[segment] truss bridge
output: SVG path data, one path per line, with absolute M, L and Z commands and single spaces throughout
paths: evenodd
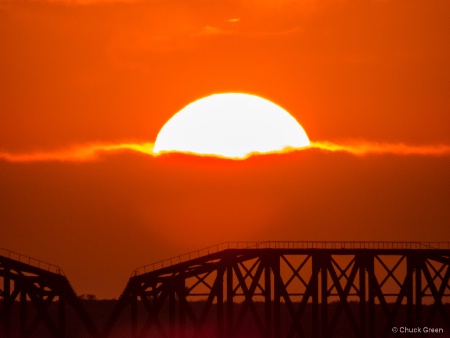
M 67 336 L 66 321 L 67 313 L 66 309 L 70 309 L 78 319 L 79 325 L 83 327 L 83 337 L 98 337 L 98 332 L 96 327 L 62 271 L 58 266 L 8 250 L 0 249 L 0 277 L 4 280 L 0 285 L 0 337 L 63 337 Z
M 131 337 L 370 337 L 391 337 L 396 328 L 435 328 L 450 337 L 450 243 L 390 242 L 257 242 L 252 243 L 226 243 L 136 269 L 121 296 L 106 325 L 105 335 L 113 333 L 118 322 L 127 322 Z
M 104 338 L 185 337 L 324 337 L 397 337 L 395 331 L 404 328 L 427 329 L 430 337 L 450 337 L 450 243 L 398 242 L 270 242 L 224 243 L 138 268 L 133 273 L 116 303 L 106 312 L 104 322 L 94 322 L 60 268 L 54 265 L 6 250 L 0 252 L 0 337 L 100 337 Z

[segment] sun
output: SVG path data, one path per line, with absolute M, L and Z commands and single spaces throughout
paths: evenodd
M 239 159 L 245 158 L 255 153 L 266 153 L 279 152 L 284 150 L 308 147 L 310 143 L 309 138 L 300 124 L 285 110 L 271 101 L 254 95 L 239 93 L 223 93 L 205 97 L 191 103 L 170 118 L 161 129 L 156 139 L 153 151 L 157 154 L 164 152 L 179 152 Z

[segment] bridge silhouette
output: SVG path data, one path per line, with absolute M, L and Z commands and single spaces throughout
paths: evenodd
M 84 328 L 87 335 L 93 337 L 353 337 L 394 337 L 393 329 L 401 327 L 437 329 L 444 336 L 450 336 L 450 242 L 311 242 L 303 241 L 269 242 L 224 243 L 141 267 L 134 271 L 105 323 L 95 324 L 59 267 L 6 250 L 0 251 L 0 276 L 4 279 L 1 287 L 0 336 L 11 337 L 11 322 L 18 321 L 20 337 L 32 337 L 39 324 L 47 330 L 48 336 L 59 337 L 71 336 L 66 329 L 66 308 L 70 308 Z M 28 317 L 29 307 L 29 303 L 34 307 L 33 317 Z M 18 307 L 18 315 L 13 312 L 13 307 Z

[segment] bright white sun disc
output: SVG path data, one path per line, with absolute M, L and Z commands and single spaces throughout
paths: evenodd
M 216 94 L 200 99 L 186 106 L 167 121 L 160 131 L 156 139 L 153 151 L 157 153 L 164 152 L 184 152 L 233 158 L 244 158 L 253 153 L 267 153 L 281 151 L 288 148 L 301 148 L 310 146 L 309 139 L 301 125 L 284 109 L 270 101 L 254 95 L 237 93 L 226 93 L 224 94 Z

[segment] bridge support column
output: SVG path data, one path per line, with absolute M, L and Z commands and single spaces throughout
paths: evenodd
M 278 337 L 279 332 L 281 332 L 281 319 L 280 306 L 281 290 L 281 286 L 282 280 L 280 276 L 280 255 L 274 255 L 272 263 L 272 269 L 274 277 L 274 296 L 273 305 L 274 303 L 273 310 L 274 323 L 273 332 L 273 337 Z
M 131 297 L 130 301 L 131 323 L 131 328 L 130 326 L 131 332 L 131 336 L 132 338 L 136 338 L 137 336 L 137 320 L 138 322 L 137 313 L 137 304 L 138 298 L 137 300 L 137 295 L 133 294 Z
M 21 287 L 20 298 L 20 337 L 22 338 L 26 337 L 27 321 L 27 307 L 26 294 L 26 290 L 23 288 L 25 287 L 22 283 Z
M 224 304 L 224 294 L 223 289 L 224 291 L 223 281 L 225 269 L 222 267 L 218 269 L 217 276 L 217 331 L 218 335 L 216 335 L 220 338 L 224 338 L 224 308 L 223 310 Z
M 328 278 L 327 269 L 323 267 L 322 266 L 321 273 L 321 329 L 322 329 L 321 333 L 321 337 L 325 338 L 328 337 Z
M 227 327 L 226 331 L 227 333 L 227 337 L 233 338 L 233 292 L 234 294 L 233 287 L 233 268 L 230 264 L 227 268 Z
M 366 261 L 368 261 L 368 256 L 367 258 L 365 254 L 362 258 L 356 259 L 355 264 L 358 264 L 359 272 L 359 289 L 360 311 L 360 330 L 361 338 L 367 337 L 367 315 L 366 292 Z
M 66 326 L 65 317 L 65 302 L 64 297 L 60 295 L 59 297 L 58 304 L 58 313 L 59 327 L 58 329 L 59 333 L 59 337 L 65 337 L 65 324 Z
M 264 286 L 265 308 L 265 337 L 272 337 L 272 300 L 271 271 L 270 266 L 271 266 L 269 258 L 265 256 L 264 263 Z
M 170 286 L 169 295 L 169 333 L 170 337 L 175 337 L 176 335 L 176 317 L 175 319 L 176 313 L 176 306 L 175 291 L 176 285 L 173 281 Z
M 331 261 L 331 257 L 330 255 L 316 252 L 311 255 L 312 265 L 311 277 L 308 286 L 310 289 L 310 296 L 312 300 L 311 308 L 312 312 L 312 337 L 328 337 L 328 267 Z
M 312 335 L 315 337 L 320 337 L 319 311 L 319 298 L 318 300 L 319 294 L 319 274 L 321 270 L 325 270 L 326 275 L 326 267 L 323 263 L 323 257 L 317 253 L 312 256 L 312 273 L 310 283 L 311 288 L 312 306 Z
M 186 296 L 186 282 L 184 278 L 177 283 L 178 287 L 179 305 L 179 337 L 185 337 L 186 312 L 186 301 L 187 303 Z
M 422 298 L 423 294 L 422 289 L 422 261 L 416 263 L 415 286 L 415 305 L 416 309 L 415 318 L 415 325 L 419 326 L 423 324 L 422 317 Z
M 4 320 L 3 318 L 4 326 L 4 337 L 6 338 L 10 337 L 10 328 L 11 306 L 11 290 L 10 271 L 9 269 L 5 269 L 5 273 L 3 287 L 3 304 Z
M 368 325 L 369 338 L 376 338 L 375 315 L 375 294 L 376 290 L 375 285 L 376 278 L 374 270 L 374 262 L 375 258 L 373 254 L 371 254 L 366 257 L 366 268 L 368 276 L 368 318 L 369 316 Z
M 406 256 L 407 261 L 407 265 L 406 286 L 407 310 L 407 325 L 410 327 L 414 327 L 414 294 L 413 285 L 414 281 L 413 279 L 414 271 L 416 267 L 416 261 L 414 257 L 410 255 Z

